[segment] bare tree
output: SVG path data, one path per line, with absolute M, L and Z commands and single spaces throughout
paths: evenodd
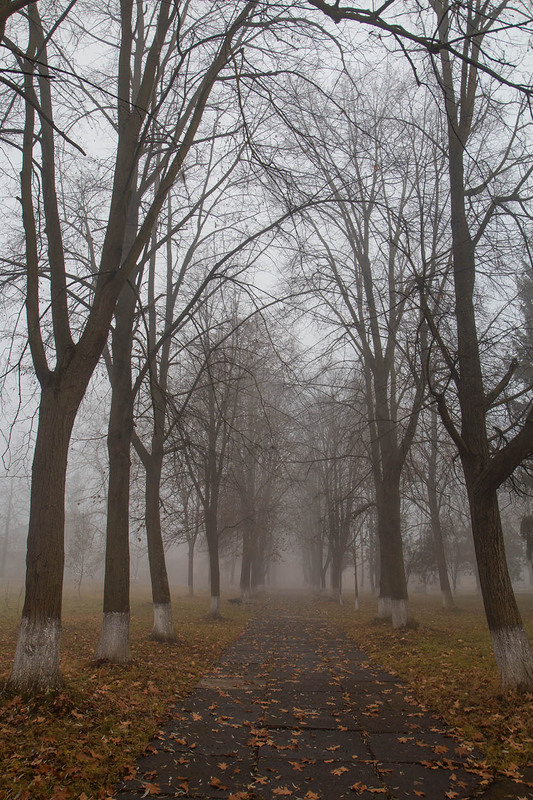
M 457 448 L 462 464 L 468 497 L 480 584 L 497 664 L 505 687 L 531 687 L 533 683 L 533 657 L 516 602 L 507 566 L 497 490 L 533 450 L 533 411 L 529 410 L 523 420 L 513 420 L 517 431 L 498 447 L 494 448 L 487 430 L 488 415 L 512 381 L 516 366 L 513 361 L 491 389 L 486 389 L 480 345 L 475 299 L 477 268 L 476 255 L 491 224 L 510 203 L 517 202 L 533 168 L 527 164 L 519 166 L 515 185 L 503 195 L 496 188 L 502 172 L 513 174 L 510 162 L 510 145 L 503 145 L 496 168 L 467 178 L 465 163 L 475 145 L 476 104 L 489 96 L 480 83 L 484 39 L 500 24 L 499 9 L 489 4 L 477 2 L 468 7 L 465 18 L 436 1 L 433 8 L 439 19 L 439 36 L 444 46 L 434 66 L 443 99 L 446 117 L 451 218 L 452 260 L 455 307 L 457 363 L 435 330 L 434 321 L 429 318 L 456 391 L 458 409 L 449 404 L 454 401 L 442 391 L 434 390 L 443 422 Z M 454 59 L 447 46 L 464 21 L 470 32 L 462 50 L 468 57 L 468 67 L 463 59 Z M 486 196 L 484 212 L 470 205 L 470 198 Z M 469 182 L 477 179 L 477 188 Z
M 415 154 L 407 148 L 395 146 L 393 112 L 383 115 L 384 90 L 382 86 L 371 103 L 349 89 L 342 100 L 335 124 L 310 102 L 306 120 L 304 111 L 298 128 L 305 131 L 304 141 L 308 158 L 322 180 L 324 200 L 317 210 L 306 214 L 306 221 L 313 233 L 302 246 L 309 262 L 314 264 L 314 275 L 308 279 L 322 307 L 321 313 L 333 321 L 359 359 L 364 377 L 377 512 L 378 539 L 380 550 L 380 616 L 391 617 L 394 628 L 404 626 L 409 620 L 407 584 L 403 562 L 400 502 L 401 472 L 415 433 L 417 417 L 424 391 L 424 380 L 417 370 L 411 332 L 419 327 L 420 317 L 411 303 L 409 262 L 403 248 L 404 218 L 409 215 L 414 188 L 409 166 Z M 396 81 L 394 99 L 389 88 L 386 96 L 389 107 L 403 95 L 404 88 Z
M 23 59 L 26 112 L 22 153 L 21 204 L 26 246 L 27 276 L 26 302 L 28 337 L 35 372 L 41 387 L 38 428 L 32 472 L 32 487 L 27 560 L 26 594 L 16 654 L 9 685 L 20 691 L 33 691 L 56 687 L 60 683 L 59 650 L 64 541 L 64 497 L 68 447 L 78 408 L 106 343 L 111 320 L 120 292 L 134 271 L 158 215 L 192 145 L 208 99 L 218 76 L 231 58 L 231 44 L 256 7 L 254 2 L 245 4 L 235 16 L 220 15 L 218 32 L 208 40 L 211 53 L 208 64 L 197 76 L 196 88 L 181 110 L 177 143 L 174 136 L 159 171 L 160 179 L 158 191 L 142 213 L 142 220 L 133 236 L 128 236 L 129 212 L 138 162 L 143 157 L 145 139 L 157 124 L 157 109 L 150 108 L 165 42 L 171 40 L 180 21 L 177 7 L 159 3 L 151 24 L 151 38 L 140 58 L 142 62 L 138 93 L 132 95 L 132 64 L 136 35 L 133 5 L 125 0 L 120 5 L 116 91 L 116 120 L 112 120 L 117 139 L 112 188 L 97 274 L 90 279 L 90 289 L 77 305 L 72 306 L 71 279 L 68 275 L 58 193 L 54 112 L 47 53 L 50 45 L 36 4 L 28 6 L 29 36 Z M 43 214 L 47 251 L 40 252 L 38 222 Z M 41 293 L 43 269 L 49 278 L 49 297 L 46 305 Z M 38 196 L 35 190 L 34 167 L 39 163 L 43 192 Z M 173 47 L 167 51 L 178 62 L 184 57 Z M 85 308 L 85 314 L 76 335 L 72 328 Z

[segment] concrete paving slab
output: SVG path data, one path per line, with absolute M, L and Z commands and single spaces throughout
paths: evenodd
M 333 764 L 297 762 L 285 759 L 273 760 L 266 765 L 259 765 L 257 779 L 252 789 L 257 797 L 268 799 L 279 797 L 305 798 L 318 795 L 321 800 L 352 800 L 356 797 L 379 797 L 375 790 L 382 790 L 383 786 L 371 764 L 357 764 L 353 762 L 337 762 Z M 284 789 L 287 794 L 282 794 Z
M 532 786 L 510 780 L 487 785 L 486 772 L 475 770 L 468 754 L 439 718 L 420 705 L 396 676 L 385 672 L 338 630 L 331 631 L 328 618 L 298 614 L 286 603 L 259 605 L 243 636 L 230 647 L 219 664 L 199 682 L 194 693 L 176 708 L 173 719 L 155 736 L 147 753 L 139 761 L 137 779 L 117 787 L 117 800 L 138 800 L 146 791 L 147 782 L 158 786 L 162 797 L 232 800 L 348 800 L 424 798 L 428 800 L 462 800 L 467 797 L 488 800 L 533 800 Z
M 423 761 L 436 762 L 446 759 L 455 760 L 457 742 L 452 737 L 429 731 L 424 731 L 420 733 L 408 733 L 400 735 L 393 733 L 373 733 L 368 735 L 367 742 L 376 759 L 383 762 L 406 763 L 415 763 Z

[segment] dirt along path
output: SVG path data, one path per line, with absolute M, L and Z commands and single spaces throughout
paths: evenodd
M 228 649 L 216 668 L 198 684 L 193 694 L 176 709 L 173 719 L 153 739 L 136 770 L 117 790 L 116 800 L 138 800 L 142 797 L 218 798 L 222 800 L 367 800 L 379 798 L 426 798 L 430 800 L 456 800 L 479 797 L 492 800 L 533 799 L 532 789 L 509 782 L 490 783 L 471 748 L 457 740 L 439 719 L 417 704 L 408 688 L 372 662 L 345 634 L 335 629 L 309 606 L 269 601 L 260 607 L 241 638 Z

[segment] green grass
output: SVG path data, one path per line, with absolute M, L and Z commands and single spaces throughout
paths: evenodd
M 411 598 L 411 613 L 418 626 L 393 633 L 389 623 L 376 619 L 376 600 L 363 598 L 360 611 L 354 611 L 347 597 L 345 606 L 336 606 L 330 603 L 322 605 L 324 612 L 352 637 L 371 657 L 406 681 L 422 703 L 439 714 L 467 740 L 473 742 L 484 755 L 488 765 L 495 770 L 515 774 L 517 766 L 533 763 L 533 695 L 516 692 L 503 692 L 493 655 L 490 638 L 480 597 L 458 596 L 456 611 L 444 612 L 438 596 L 427 595 Z M 533 595 L 518 595 L 518 601 L 528 634 L 533 641 Z
M 223 650 L 243 629 L 248 614 L 241 608 L 223 602 L 223 621 L 215 622 L 206 618 L 209 605 L 208 597 L 176 599 L 173 605 L 178 642 L 173 645 L 155 643 L 148 639 L 152 621 L 152 609 L 148 594 L 137 593 L 132 600 L 131 661 L 127 666 L 105 665 L 96 667 L 92 659 L 99 635 L 101 622 L 101 602 L 96 593 L 89 593 L 80 599 L 68 593 L 64 604 L 61 668 L 65 684 L 60 692 L 28 700 L 3 694 L 0 698 L 0 797 L 6 800 L 98 800 L 113 796 L 113 786 L 136 760 L 157 728 L 168 716 L 173 705 L 190 692 L 198 680 L 219 658 Z M 9 674 L 15 647 L 19 617 L 14 599 L 13 606 L 0 609 L 0 679 L 3 685 Z

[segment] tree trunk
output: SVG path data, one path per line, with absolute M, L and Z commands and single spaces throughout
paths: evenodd
M 145 518 L 154 615 L 153 628 L 150 638 L 156 641 L 165 642 L 173 642 L 177 639 L 172 620 L 172 610 L 170 593 L 161 528 L 160 503 L 160 488 L 163 454 L 162 448 L 153 442 L 151 455 L 148 459 L 146 465 Z
M 247 529 L 243 533 L 241 572 L 240 579 L 240 585 L 241 595 L 243 599 L 247 599 L 250 595 L 251 589 L 251 576 L 252 554 L 251 533 Z
M 357 553 L 357 549 L 356 544 L 354 544 L 353 551 L 354 580 L 354 606 L 355 610 L 359 610 L 359 593 L 358 574 Z
M 12 504 L 13 500 L 14 486 L 12 480 L 10 488 L 6 512 L 6 517 L 3 542 L 2 543 L 2 547 L 0 559 L 0 581 L 4 582 L 9 544 L 10 533 Z
M 380 556 L 380 594 L 378 604 L 378 617 L 383 618 L 392 618 L 392 627 L 396 629 L 407 626 L 409 620 L 407 584 L 403 555 L 403 548 L 401 531 L 400 470 L 389 469 L 379 494 L 380 498 L 377 509 Z
M 126 663 L 129 658 L 130 577 L 129 522 L 131 443 L 133 428 L 133 405 L 131 367 L 131 356 L 133 321 L 136 298 L 131 286 L 125 285 L 117 304 L 112 342 L 112 359 L 111 376 L 112 396 L 107 439 L 109 466 L 103 618 L 101 637 L 95 653 L 95 660 L 115 663 Z
M 489 494 L 480 494 L 466 466 L 466 471 L 472 526 L 479 576 L 479 582 L 496 661 L 504 688 L 517 688 L 530 689 L 533 685 L 533 660 L 529 640 L 524 628 L 513 590 L 507 565 L 501 520 L 496 491 Z
M 453 610 L 455 606 L 449 580 L 446 556 L 443 538 L 437 489 L 437 453 L 438 449 L 437 434 L 437 412 L 433 407 L 431 411 L 430 453 L 428 463 L 428 479 L 427 483 L 428 499 L 428 504 L 430 512 L 431 526 L 434 544 L 443 606 L 444 610 Z
M 459 375 L 456 381 L 461 412 L 461 429 L 459 445 L 468 496 L 480 585 L 495 657 L 504 687 L 532 689 L 533 685 L 533 654 L 517 607 L 507 566 L 501 521 L 496 490 L 486 490 L 483 485 L 483 472 L 488 466 L 491 459 L 486 428 L 487 403 L 484 391 L 474 306 L 475 266 L 475 250 L 468 225 L 465 208 L 463 155 L 464 147 L 461 134 L 457 127 L 455 106 L 448 102 L 449 115 L 448 130 L 450 185 L 452 220 L 452 246 L 459 366 Z
M 194 597 L 194 554 L 196 538 L 188 539 L 188 593 L 190 597 Z
M 206 537 L 208 546 L 209 562 L 210 590 L 211 597 L 210 608 L 210 616 L 216 619 L 220 618 L 220 573 L 217 520 L 216 505 L 207 509 L 206 514 Z
M 59 665 L 62 593 L 64 564 L 65 486 L 69 443 L 75 417 L 86 384 L 71 391 L 58 380 L 52 380 L 42 390 L 39 411 L 39 419 L 32 470 L 31 495 L 26 564 L 26 592 L 15 657 L 8 687 L 18 692 L 43 691 L 58 688 L 61 684 Z
M 331 584 L 332 596 L 336 603 L 342 604 L 342 563 L 344 554 L 334 553 L 332 557 L 331 566 Z

